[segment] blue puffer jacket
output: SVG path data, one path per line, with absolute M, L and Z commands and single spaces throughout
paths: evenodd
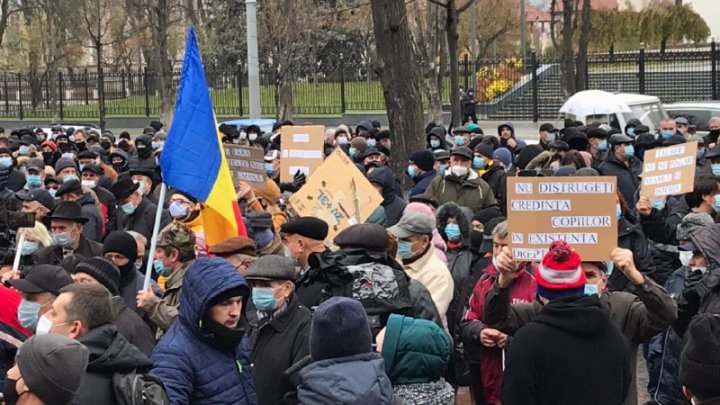
M 257 401 L 249 364 L 250 352 L 248 338 L 244 337 L 233 353 L 216 347 L 211 343 L 214 335 L 200 327 L 201 320 L 208 309 L 209 302 L 216 296 L 228 290 L 240 287 L 246 290 L 243 296 L 246 302 L 250 290 L 244 279 L 226 260 L 218 258 L 199 258 L 189 267 L 183 281 L 183 292 L 180 302 L 178 320 L 170 328 L 155 348 L 151 357 L 154 367 L 150 373 L 160 378 L 165 385 L 171 404 L 242 404 L 255 405 Z
M 378 353 L 365 353 L 347 357 L 323 360 L 313 363 L 301 370 L 299 375 L 301 384 L 298 389 L 298 397 L 301 404 L 324 405 L 340 404 L 347 405 L 362 405 L 366 404 L 383 405 L 389 405 L 394 403 L 394 394 L 392 385 L 385 372 L 384 361 Z

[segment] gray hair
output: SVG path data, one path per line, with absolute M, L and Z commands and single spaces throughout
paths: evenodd
M 506 220 L 497 224 L 492 231 L 492 236 L 501 239 L 505 239 L 508 235 L 508 221 Z
M 713 117 L 708 121 L 708 125 L 712 124 L 710 123 L 716 122 L 720 123 L 720 117 Z
M 147 247 L 147 238 L 143 235 L 135 231 L 125 231 L 129 234 L 135 239 L 137 243 L 141 243 L 144 245 L 143 246 Z

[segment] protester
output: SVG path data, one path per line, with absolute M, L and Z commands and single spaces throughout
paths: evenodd
M 251 373 L 249 343 L 246 335 L 247 327 L 244 312 L 251 291 L 242 276 L 226 260 L 218 258 L 200 258 L 189 266 L 183 280 L 184 287 L 188 292 L 180 297 L 178 320 L 169 328 L 152 353 L 153 366 L 151 373 L 163 381 L 172 405 L 189 404 L 258 404 Z
M 143 289 L 144 277 L 136 267 L 136 263 L 138 251 L 135 239 L 129 233 L 122 231 L 116 231 L 108 235 L 103 246 L 103 256 L 110 261 L 118 268 L 120 276 L 118 284 L 118 294 L 124 301 L 127 306 L 139 314 L 143 314 L 142 310 L 137 306 L 136 296 L 138 291 Z
M 94 241 L 86 239 L 82 234 L 82 225 L 88 221 L 82 214 L 82 207 L 76 202 L 67 201 L 58 203 L 50 217 L 53 245 L 40 249 L 36 254 L 36 264 L 45 264 L 60 265 L 65 258 L 71 255 L 78 255 L 82 257 L 102 256 L 102 245 Z
M 81 207 L 81 214 L 86 221 L 83 224 L 83 228 L 82 232 L 83 236 L 89 240 L 97 242 L 101 242 L 104 232 L 104 220 L 96 203 L 91 191 L 87 189 L 83 189 L 79 180 L 72 179 L 63 183 L 56 192 L 55 197 L 63 201 L 70 201 L 77 202 Z
M 385 166 L 371 168 L 368 172 L 368 179 L 375 189 L 382 195 L 383 199 L 381 204 L 384 209 L 387 220 L 387 226 L 393 226 L 398 222 L 407 203 L 404 199 L 400 198 L 395 192 L 395 177 L 389 167 Z
M 642 162 L 635 155 L 632 138 L 621 134 L 615 134 L 610 137 L 609 142 L 611 148 L 608 152 L 606 160 L 598 166 L 598 170 L 602 175 L 613 176 L 617 177 L 618 188 L 622 195 L 630 210 L 634 210 L 637 200 L 637 191 L 639 190 L 640 182 L 639 178 L 642 171 Z
M 283 225 L 280 230 L 286 248 L 288 252 L 288 257 L 293 261 L 297 274 L 298 283 L 302 283 L 302 279 L 306 277 L 310 268 L 309 261 L 310 255 L 327 251 L 324 242 L 327 237 L 329 229 L 328 224 L 323 220 L 313 217 L 299 217 Z
M 203 218 L 201 215 L 201 210 L 202 206 L 197 199 L 190 195 L 181 191 L 177 190 L 172 193 L 169 201 L 170 205 L 168 211 L 173 220 L 184 224 L 194 231 L 197 248 L 196 254 L 207 254 L 207 248 L 204 236 Z
M 720 400 L 720 359 L 718 355 L 720 351 L 720 314 L 703 314 L 694 318 L 689 327 L 687 342 L 680 359 L 680 366 L 679 379 L 682 384 L 685 395 L 693 404 L 704 405 L 717 404 Z
M 117 202 L 114 195 L 107 189 L 100 185 L 103 173 L 103 169 L 97 165 L 92 163 L 88 163 L 81 169 L 82 185 L 92 190 L 96 195 L 100 203 L 103 216 L 105 220 L 105 234 L 109 233 L 117 229 Z
M 407 169 L 407 173 L 411 178 L 413 182 L 413 186 L 408 192 L 408 197 L 418 194 L 424 193 L 430 183 L 435 176 L 434 163 L 435 162 L 434 155 L 429 150 L 420 150 L 409 156 L 409 164 Z
M 279 233 L 275 231 L 271 214 L 261 211 L 259 212 L 250 212 L 245 216 L 252 229 L 252 236 L 257 249 L 258 256 L 271 255 L 282 255 L 286 251 Z
M 117 218 L 118 223 L 117 229 L 122 230 L 139 232 L 149 240 L 152 238 L 153 228 L 158 207 L 143 196 L 139 183 L 134 183 L 129 177 L 121 176 L 117 183 L 113 184 L 112 191 L 117 201 L 120 211 Z M 171 222 L 171 217 L 167 212 L 163 210 L 161 216 L 160 228 L 163 228 Z
M 415 202 L 410 202 L 406 207 L 403 214 L 410 212 L 419 212 L 424 214 L 430 218 L 435 218 L 435 211 L 432 204 L 427 204 L 422 202 L 426 196 L 434 200 L 434 197 L 424 194 L 420 194 L 414 198 Z M 432 238 L 432 242 L 437 256 L 443 263 L 447 263 L 448 261 L 446 253 L 447 249 L 447 245 L 437 228 L 433 230 Z M 437 208 L 436 203 L 435 208 Z
M 253 264 L 257 257 L 257 253 L 256 246 L 253 240 L 243 237 L 231 237 L 215 245 L 210 249 L 209 254 L 221 257 L 227 260 L 244 276 L 248 268 Z

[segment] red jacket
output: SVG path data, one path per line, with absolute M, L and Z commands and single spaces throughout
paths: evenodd
M 28 337 L 32 335 L 32 333 L 21 325 L 18 319 L 17 313 L 19 305 L 22 299 L 22 295 L 16 290 L 7 288 L 7 287 L 0 285 L 0 322 L 12 327 Z
M 502 361 L 502 349 L 485 347 L 480 362 L 480 370 L 485 400 L 486 404 L 501 404 L 500 397 L 500 389 L 502 381 L 503 366 Z M 469 301 L 469 308 L 465 316 L 467 321 L 483 321 L 484 302 L 485 298 L 495 281 L 499 273 L 492 263 L 485 269 L 485 273 L 477 282 Z M 536 298 L 536 281 L 532 275 L 523 268 L 513 283 L 510 292 L 511 303 L 530 303 Z

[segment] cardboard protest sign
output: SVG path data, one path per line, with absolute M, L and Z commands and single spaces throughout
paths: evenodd
M 617 225 L 616 210 L 617 192 L 616 177 L 507 177 L 507 205 L 509 233 L 513 258 L 517 261 L 540 261 L 553 241 L 562 239 L 567 241 L 580 255 L 583 261 L 605 261 L 610 259 L 610 253 L 617 245 Z
M 694 187 L 698 142 L 694 141 L 667 147 L 652 149 L 645 152 L 644 159 L 640 195 L 650 199 L 682 194 L 693 191 Z
M 307 176 L 311 175 L 323 162 L 324 156 L 324 134 L 325 128 L 321 125 L 313 125 L 309 126 L 285 126 L 281 127 L 281 158 L 280 162 L 281 178 L 281 182 L 292 182 L 295 174 L 299 171 L 303 173 Z
M 243 181 L 255 186 L 264 187 L 266 183 L 266 172 L 264 168 L 264 153 L 262 148 L 256 147 L 236 145 L 223 144 L 224 149 L 228 165 L 232 175 L 234 186 L 238 186 L 239 181 Z M 200 166 L 204 162 L 195 162 Z
M 290 197 L 290 203 L 293 209 L 301 216 L 312 216 L 324 220 L 329 226 L 327 241 L 331 242 L 338 233 L 351 225 L 363 223 L 382 202 L 383 198 L 342 150 L 336 149 L 312 175 L 304 186 Z

